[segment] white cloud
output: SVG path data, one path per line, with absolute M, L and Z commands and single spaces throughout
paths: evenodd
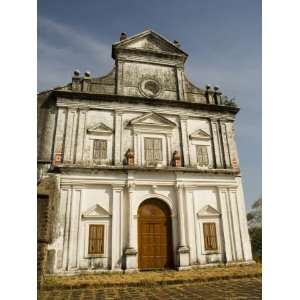
M 112 67 L 112 62 L 110 59 L 110 45 L 107 44 L 91 36 L 89 33 L 76 30 L 67 25 L 55 22 L 45 17 L 39 17 L 38 24 L 38 89 L 41 90 L 50 88 L 64 84 L 70 81 L 73 70 L 78 68 L 83 72 L 87 70 L 91 71 L 94 76 L 105 75 Z M 104 70 L 100 74 L 99 70 Z

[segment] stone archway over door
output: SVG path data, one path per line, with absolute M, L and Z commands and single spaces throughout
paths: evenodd
M 138 210 L 138 265 L 139 269 L 154 269 L 169 268 L 173 267 L 172 231 L 171 215 L 169 207 L 162 201 L 157 199 L 148 199 L 141 204 Z

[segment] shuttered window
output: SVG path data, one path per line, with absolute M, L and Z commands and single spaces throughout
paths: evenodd
M 162 140 L 158 138 L 145 138 L 144 140 L 145 156 L 145 160 L 148 162 L 155 162 L 162 161 Z
M 216 224 L 214 223 L 203 223 L 204 238 L 205 250 L 216 250 L 218 249 L 217 244 L 216 228 Z
M 198 165 L 203 166 L 207 166 L 209 164 L 208 155 L 207 146 L 197 145 L 196 148 L 197 159 Z
M 105 140 L 94 140 L 93 149 L 93 159 L 106 159 L 107 157 L 107 141 Z
M 104 254 L 104 225 L 89 225 L 89 240 L 88 253 L 91 254 Z

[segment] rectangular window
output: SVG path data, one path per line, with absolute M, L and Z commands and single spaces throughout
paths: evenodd
M 89 225 L 89 239 L 88 254 L 104 254 L 104 225 Z
M 203 223 L 204 241 L 205 246 L 205 250 L 216 250 L 218 249 L 217 244 L 216 228 L 216 224 L 214 223 Z
M 146 162 L 156 162 L 161 161 L 163 160 L 162 155 L 162 140 L 159 138 L 145 138 L 144 141 L 145 154 L 145 158 Z
M 209 162 L 208 155 L 207 146 L 197 145 L 196 147 L 197 161 L 198 165 L 203 166 L 208 166 Z
M 93 159 L 98 160 L 102 159 L 106 159 L 107 157 L 107 141 L 105 140 L 94 140 L 93 147 Z

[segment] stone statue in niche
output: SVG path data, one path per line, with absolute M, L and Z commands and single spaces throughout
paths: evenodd
M 181 167 L 181 160 L 180 155 L 178 151 L 174 151 L 173 154 L 171 162 L 171 166 L 176 167 Z
M 134 153 L 130 148 L 126 151 L 125 155 L 125 159 L 124 157 L 123 163 L 124 165 L 133 166 L 134 164 Z

